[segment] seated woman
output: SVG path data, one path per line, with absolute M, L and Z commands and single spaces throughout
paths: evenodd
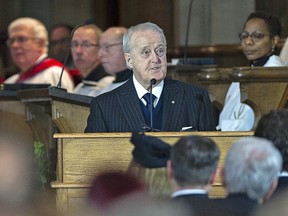
M 258 66 L 269 67 L 286 66 L 279 56 L 274 54 L 276 47 L 279 42 L 282 28 L 279 20 L 276 16 L 261 12 L 256 12 L 249 15 L 244 25 L 242 33 L 239 33 L 239 37 L 242 49 L 246 57 L 250 62 L 250 67 Z M 229 131 L 248 131 L 253 129 L 255 118 L 254 112 L 251 107 L 241 102 L 240 95 L 240 84 L 237 82 L 232 82 L 227 92 L 223 109 L 219 117 L 219 123 L 216 130 Z

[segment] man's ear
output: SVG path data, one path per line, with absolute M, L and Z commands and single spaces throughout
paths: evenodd
M 209 184 L 212 185 L 215 179 L 218 172 L 218 168 L 216 168 L 211 174 L 209 181 Z
M 172 180 L 170 179 L 174 178 L 173 170 L 172 166 L 172 162 L 173 161 L 169 160 L 167 162 L 167 175 L 169 180 Z
M 269 189 L 265 195 L 262 200 L 262 203 L 264 203 L 268 200 L 269 200 L 272 195 L 276 189 L 278 184 L 278 180 L 274 180 L 271 184 L 269 188 Z
M 126 62 L 127 67 L 130 69 L 134 68 L 133 67 L 132 60 L 130 53 L 125 53 L 124 55 Z
M 219 169 L 219 173 L 221 181 L 221 182 L 224 188 L 226 185 L 225 178 L 225 174 L 224 167 L 220 167 Z

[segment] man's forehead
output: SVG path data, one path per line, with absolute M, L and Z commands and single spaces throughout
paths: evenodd
M 138 31 L 140 32 L 135 32 L 132 36 L 131 41 L 132 39 L 132 44 L 137 47 L 139 47 L 152 46 L 150 45 L 157 46 L 163 44 L 164 44 L 164 42 L 162 38 L 160 33 L 153 31 Z
M 95 32 L 91 29 L 79 29 L 77 32 L 76 30 L 73 37 L 73 41 L 75 39 L 79 39 L 88 40 L 97 38 L 97 36 Z
M 111 32 L 104 32 L 100 37 L 100 42 L 106 43 L 107 42 L 111 43 L 115 42 L 119 42 L 118 35 L 117 35 L 113 32 L 109 31 Z
M 9 34 L 16 33 L 20 33 L 24 35 L 25 33 L 25 35 L 29 35 L 31 34 L 32 36 L 33 32 L 32 27 L 31 27 L 24 25 L 19 25 L 21 26 L 17 26 L 13 28 L 9 31 Z

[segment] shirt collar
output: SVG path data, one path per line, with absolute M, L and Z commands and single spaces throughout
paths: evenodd
M 265 56 L 262 57 L 258 59 L 251 62 L 250 65 L 251 66 L 261 66 L 265 65 L 267 61 L 268 61 L 272 54 L 271 55 Z
M 207 194 L 207 191 L 203 189 L 182 189 L 184 190 L 179 190 L 174 192 L 171 196 L 173 198 L 177 197 L 178 196 L 186 195 L 197 194 Z
M 136 79 L 134 75 L 133 76 L 133 82 L 139 99 L 140 99 L 147 93 L 148 93 L 150 92 L 146 90 Z M 158 101 L 161 95 L 163 88 L 164 84 L 164 80 L 162 80 L 157 86 L 153 87 L 152 91 L 153 95 L 155 95 L 157 97 L 157 101 Z
M 280 172 L 278 176 L 281 177 L 287 177 L 288 176 L 288 172 L 286 171 L 282 171 L 281 174 Z

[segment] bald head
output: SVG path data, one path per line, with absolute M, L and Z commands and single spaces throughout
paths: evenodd
M 126 69 L 126 63 L 122 46 L 122 42 L 124 34 L 128 31 L 125 27 L 110 27 L 101 35 L 99 43 L 99 56 L 101 63 L 103 66 L 106 72 L 112 75 L 113 75 Z
M 112 39 L 117 40 L 122 42 L 123 37 L 126 32 L 127 32 L 127 28 L 123 27 L 112 27 L 108 28 L 102 35 L 101 38 L 103 38 L 104 36 L 104 38 L 112 40 Z

